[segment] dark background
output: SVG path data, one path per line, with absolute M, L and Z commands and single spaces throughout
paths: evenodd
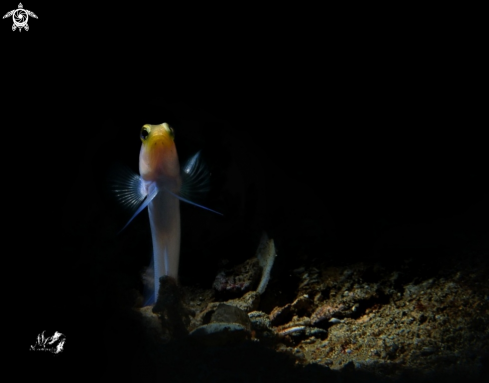
M 401 249 L 422 264 L 442 262 L 439 249 L 456 249 L 481 242 L 487 232 L 487 146 L 484 138 L 487 125 L 482 93 L 486 87 L 483 56 L 474 38 L 478 32 L 449 23 L 444 29 L 419 20 L 414 34 L 412 25 L 376 27 L 374 23 L 362 27 L 350 21 L 331 23 L 331 15 L 323 19 L 300 19 L 262 10 L 250 21 L 200 19 L 198 10 L 177 21 L 162 10 L 161 19 L 153 15 L 145 19 L 147 9 L 97 11 L 97 18 L 85 10 L 68 12 L 63 20 L 59 9 L 46 10 L 24 3 L 40 17 L 29 21 L 31 30 L 13 33 L 8 19 L 2 22 L 3 59 L 2 112 L 2 158 L 4 166 L 4 206 L 7 213 L 4 242 L 7 305 L 25 337 L 20 349 L 27 348 L 41 331 L 59 331 L 67 335 L 66 353 L 59 356 L 75 363 L 82 356 L 90 368 L 103 368 L 108 353 L 103 343 L 107 313 L 126 305 L 132 290 L 140 290 L 139 272 L 150 259 L 149 230 L 144 213 L 120 236 L 114 235 L 127 218 L 105 194 L 104 180 L 110 164 L 116 160 L 137 170 L 140 126 L 168 122 L 174 127 L 181 161 L 201 148 L 211 168 L 212 190 L 204 204 L 225 214 L 223 218 L 190 206 L 182 206 L 182 249 L 180 270 L 182 283 L 208 288 L 223 260 L 238 262 L 253 255 L 262 229 L 275 238 L 279 256 L 273 273 L 285 281 L 291 270 L 318 258 L 333 262 L 392 261 L 392 248 Z M 43 363 L 52 355 L 42 355 Z

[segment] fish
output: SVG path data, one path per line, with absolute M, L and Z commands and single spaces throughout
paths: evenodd
M 173 128 L 166 122 L 158 125 L 144 124 L 140 132 L 140 138 L 142 143 L 139 156 L 139 176 L 128 169 L 120 171 L 118 176 L 112 178 L 112 189 L 120 203 L 124 206 L 135 212 L 119 233 L 123 231 L 140 212 L 147 208 L 150 224 L 153 249 L 152 262 L 149 269 L 154 278 L 154 282 L 150 289 L 150 295 L 146 300 L 145 305 L 154 304 L 158 298 L 159 280 L 161 276 L 169 276 L 178 282 L 178 275 L 180 244 L 180 213 L 179 202 L 183 201 L 220 215 L 221 213 L 191 201 L 209 190 L 209 173 L 201 158 L 200 151 L 188 159 L 181 168 L 174 140 L 175 134 Z

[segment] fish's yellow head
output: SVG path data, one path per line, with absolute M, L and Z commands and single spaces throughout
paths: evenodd
M 157 181 L 179 177 L 180 171 L 178 157 L 174 141 L 174 134 L 173 130 L 168 123 L 163 123 L 158 125 L 145 124 L 141 129 L 140 137 L 142 142 L 140 154 L 139 169 L 141 177 L 146 181 Z

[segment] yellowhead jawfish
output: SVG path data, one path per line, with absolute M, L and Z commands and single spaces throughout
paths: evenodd
M 121 203 L 129 208 L 137 209 L 123 229 L 147 206 L 152 236 L 154 284 L 151 288 L 152 292 L 145 304 L 151 304 L 156 300 L 159 288 L 159 277 L 167 275 L 178 281 L 178 273 L 180 242 L 180 221 L 179 200 L 183 201 L 220 214 L 210 209 L 192 202 L 187 198 L 207 190 L 208 186 L 208 173 L 202 163 L 199 152 L 192 157 L 180 168 L 176 147 L 174 141 L 174 131 L 166 122 L 159 125 L 146 124 L 142 127 L 140 136 L 142 143 L 139 159 L 139 175 L 127 172 L 113 181 L 113 190 Z

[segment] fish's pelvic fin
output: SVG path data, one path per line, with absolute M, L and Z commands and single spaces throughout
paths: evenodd
M 182 201 L 195 206 L 202 208 L 202 209 L 210 211 L 219 215 L 223 216 L 223 214 L 214 210 L 211 209 L 204 206 L 191 201 L 183 197 L 176 194 L 165 188 L 165 191 Z

